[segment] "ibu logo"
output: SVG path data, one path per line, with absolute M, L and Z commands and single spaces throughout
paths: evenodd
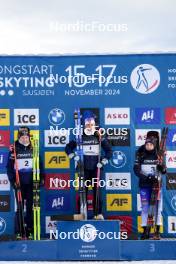
M 60 125 L 64 123 L 65 119 L 65 112 L 64 114 L 63 110 L 57 108 L 53 108 L 55 109 L 52 109 L 49 113 L 48 117 L 49 121 L 52 125 Z
M 6 229 L 6 223 L 4 219 L 0 217 L 0 235 L 4 233 Z
M 160 116 L 160 108 L 136 108 L 135 110 L 136 124 L 160 124 L 161 119 Z
M 160 74 L 158 70 L 152 65 L 148 64 L 141 64 L 134 68 L 134 70 L 132 71 L 130 79 L 132 87 L 133 87 L 136 92 L 143 94 L 149 94 L 154 92 L 158 87 L 160 83 Z
M 87 224 L 83 225 L 80 229 L 80 236 L 81 240 L 83 240 L 85 242 L 91 242 L 95 240 L 97 236 L 97 230 L 93 225 L 89 224 Z
M 121 151 L 115 151 L 114 150 L 113 155 L 110 161 L 111 166 L 115 167 L 116 168 L 120 168 L 125 166 L 127 159 L 125 154 Z

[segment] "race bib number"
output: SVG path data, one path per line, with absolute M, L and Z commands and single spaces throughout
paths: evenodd
M 98 156 L 99 154 L 99 145 L 83 145 L 83 154 L 86 156 Z
M 155 175 L 156 173 L 156 165 L 148 165 L 145 164 L 141 165 L 141 167 L 142 173 L 146 175 L 151 174 Z
M 33 167 L 32 164 L 32 159 L 17 159 L 18 166 L 18 170 L 21 171 L 31 171 Z

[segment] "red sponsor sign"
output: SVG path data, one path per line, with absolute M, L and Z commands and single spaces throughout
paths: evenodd
M 132 217 L 130 216 L 108 216 L 108 219 L 115 220 L 119 220 L 120 222 L 120 231 L 123 232 L 127 232 L 128 236 L 132 233 Z
M 165 111 L 165 123 L 168 124 L 176 124 L 176 108 L 172 107 L 174 108 L 166 108 Z
M 91 211 L 93 210 L 93 195 L 92 194 L 88 194 L 88 198 L 87 196 L 88 200 L 87 202 L 88 208 L 88 210 Z M 79 203 L 79 193 L 77 193 L 76 196 L 76 210 L 79 211 L 78 205 Z
M 9 147 L 10 143 L 10 131 L 0 130 L 0 147 Z
M 46 174 L 45 179 L 45 188 L 49 190 L 67 190 L 69 189 L 71 185 L 70 180 L 70 174 L 68 173 L 53 173 L 51 174 Z

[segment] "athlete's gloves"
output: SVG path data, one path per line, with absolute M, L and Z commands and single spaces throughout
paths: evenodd
M 74 153 L 70 153 L 68 156 L 71 160 L 73 157 L 75 161 L 79 161 L 80 157 Z
M 105 158 L 103 158 L 100 163 L 99 161 L 97 164 L 97 168 L 101 168 L 107 164 L 108 164 L 108 160 Z

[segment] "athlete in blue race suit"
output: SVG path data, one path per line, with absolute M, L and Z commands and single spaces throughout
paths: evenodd
M 84 173 L 85 181 L 89 179 L 92 183 L 92 179 L 96 179 L 97 177 L 97 167 L 102 168 L 104 165 L 108 164 L 108 160 L 112 157 L 112 153 L 111 147 L 108 141 L 105 137 L 101 138 L 101 148 L 103 149 L 104 153 L 104 154 L 101 158 L 101 162 L 98 162 L 99 150 L 99 139 L 98 135 L 95 131 L 95 116 L 92 112 L 87 110 L 88 111 L 84 111 L 83 116 L 84 131 L 82 138 L 83 144 L 84 166 Z M 70 158 L 79 159 L 75 153 L 76 148 L 77 144 L 75 140 L 71 140 L 66 146 L 65 150 L 67 154 Z M 94 216 L 96 207 L 95 209 L 96 192 L 97 188 L 96 184 L 92 184 L 93 192 L 93 202 Z M 101 198 L 99 197 L 98 215 L 97 219 L 103 219 Z M 88 188 L 86 188 L 86 195 L 88 191 Z M 87 133 L 85 133 L 86 130 Z
M 141 199 L 142 210 L 141 214 L 142 222 L 141 226 L 143 227 L 143 233 L 141 237 L 141 239 L 148 239 L 149 237 L 149 233 L 147 229 L 147 222 L 149 206 L 152 189 L 154 183 L 156 183 L 157 179 L 156 177 L 157 173 L 165 174 L 166 173 L 166 169 L 165 165 L 159 165 L 157 153 L 157 139 L 153 137 L 150 137 L 146 139 L 145 145 L 142 145 L 138 150 L 136 154 L 136 158 L 134 166 L 134 171 L 139 180 L 140 195 Z M 154 235 L 156 240 L 160 238 L 160 227 L 162 224 L 162 217 L 161 213 L 162 209 L 162 192 L 161 194 L 161 198 L 158 204 L 158 212 L 157 217 L 155 216 L 157 218 L 157 222 L 156 224 L 157 226 L 155 235 Z

